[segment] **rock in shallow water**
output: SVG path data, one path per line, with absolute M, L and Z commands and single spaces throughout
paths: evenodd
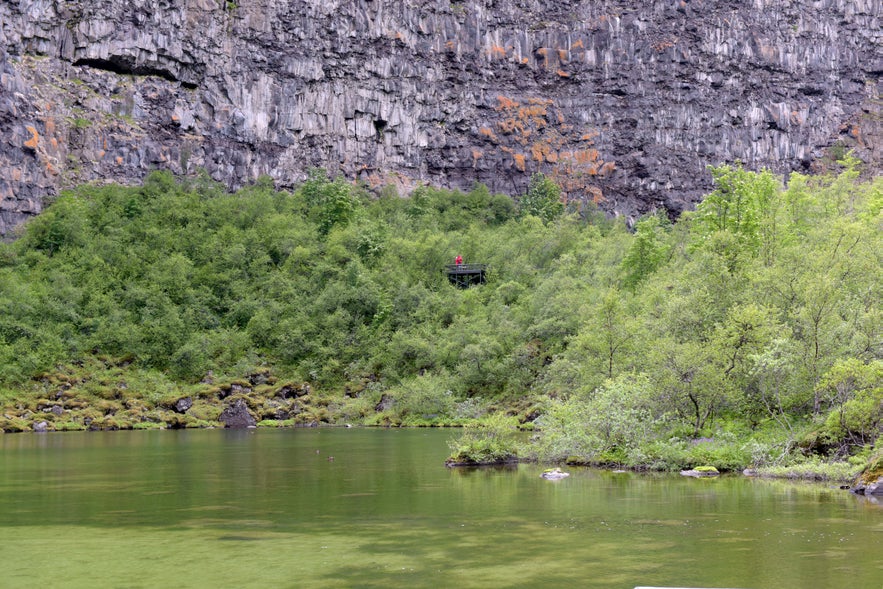
M 715 467 L 705 466 L 701 466 L 693 469 L 680 471 L 680 475 L 690 477 L 699 478 L 719 476 L 720 472 Z

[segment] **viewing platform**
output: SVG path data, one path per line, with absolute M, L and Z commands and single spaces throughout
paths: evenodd
M 446 266 L 446 271 L 450 282 L 459 288 L 467 288 L 474 285 L 485 284 L 486 278 L 487 264 L 452 264 Z

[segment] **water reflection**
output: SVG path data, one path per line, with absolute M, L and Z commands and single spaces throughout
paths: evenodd
M 126 586 L 169 584 L 180 587 L 275 585 L 305 587 L 488 587 L 534 587 L 557 583 L 587 587 L 631 587 L 645 585 L 824 588 L 845 586 L 877 587 L 883 575 L 876 548 L 883 532 L 883 509 L 867 500 L 827 486 L 729 476 L 701 479 L 569 468 L 570 478 L 554 482 L 541 479 L 538 464 L 476 469 L 445 469 L 448 432 L 433 430 L 348 430 L 122 432 L 0 436 L 0 552 L 4 559 L 4 586 L 53 585 L 53 571 L 27 565 L 42 560 L 50 545 L 55 569 L 67 571 L 73 586 L 111 586 L 100 579 L 127 579 Z M 166 563 L 179 561 L 186 554 L 187 572 Z

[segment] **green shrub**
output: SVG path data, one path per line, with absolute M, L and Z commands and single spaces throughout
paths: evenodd
M 56 422 L 55 427 L 56 431 L 64 432 L 67 431 L 84 431 L 88 428 L 81 423 L 76 422 L 72 421 L 66 421 L 64 422 Z
M 846 482 L 854 480 L 858 474 L 862 471 L 863 465 L 855 465 L 848 462 L 830 462 L 816 456 L 803 461 L 785 466 L 770 466 L 756 469 L 759 475 L 773 477 Z
M 451 453 L 446 462 L 451 465 L 470 464 L 488 464 L 513 461 L 517 459 L 520 447 L 520 443 L 515 419 L 497 414 L 479 425 L 466 427 L 458 437 L 448 442 Z
M 410 420 L 428 420 L 450 418 L 456 413 L 456 398 L 450 388 L 450 379 L 445 375 L 426 374 L 406 379 L 398 385 L 389 389 L 387 393 L 395 399 L 394 409 L 406 422 Z
M 165 425 L 161 423 L 157 423 L 148 421 L 142 421 L 144 422 L 139 422 L 132 425 L 132 430 L 159 430 L 166 429 Z
M 649 440 L 653 434 L 654 419 L 646 406 L 651 394 L 650 384 L 646 376 L 626 374 L 609 381 L 591 393 L 575 395 L 566 401 L 561 401 L 551 404 L 547 412 L 536 421 L 541 432 L 534 447 L 539 457 L 545 460 L 561 460 L 568 456 L 580 456 L 584 461 L 621 462 L 632 448 L 636 448 Z

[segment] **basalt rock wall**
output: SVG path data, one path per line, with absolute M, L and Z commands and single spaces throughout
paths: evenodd
M 706 165 L 740 160 L 751 168 L 769 167 L 780 173 L 809 169 L 832 147 L 854 149 L 871 168 L 881 162 L 881 74 L 883 70 L 883 2 L 879 0 L 699 0 L 545 2 L 536 0 L 250 0 L 1 0 L 0 19 L 0 233 L 7 233 L 65 186 L 91 181 L 135 182 L 157 167 L 185 175 L 202 170 L 233 188 L 269 174 L 281 188 L 295 185 L 314 166 L 375 185 L 394 183 L 404 192 L 420 183 L 465 188 L 482 181 L 495 191 L 520 194 L 534 171 L 554 176 L 570 198 L 630 216 L 660 207 L 677 214 L 710 189 Z

